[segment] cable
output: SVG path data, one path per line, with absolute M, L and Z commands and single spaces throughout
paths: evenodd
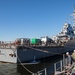
M 35 50 L 46 53 L 54 54 L 63 55 L 63 54 L 58 53 L 50 52 L 46 50 L 43 50 L 31 47 L 25 46 L 25 47 Z
M 17 57 L 19 61 L 23 68 L 27 70 L 29 73 L 34 74 L 39 73 L 37 72 L 35 73 L 26 68 L 21 62 L 21 61 L 18 56 L 17 54 Z M 45 69 L 42 70 L 38 72 L 41 72 L 45 70 Z
M 35 72 L 33 72 L 28 69 L 22 64 L 20 59 L 19 58 L 17 54 L 17 57 L 19 61 L 23 68 L 27 70 L 28 72 L 32 74 L 33 73 Z
M 20 57 L 19 59 L 18 55 L 17 53 L 17 58 L 24 69 L 26 69 L 29 73 L 33 74 L 31 73 L 35 73 L 31 71 L 24 66 L 21 62 Z M 14 53 L 16 52 L 14 51 L 13 49 Z

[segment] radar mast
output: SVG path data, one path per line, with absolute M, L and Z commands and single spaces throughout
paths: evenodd
M 74 9 L 72 16 L 73 24 L 73 29 L 75 35 L 75 6 Z

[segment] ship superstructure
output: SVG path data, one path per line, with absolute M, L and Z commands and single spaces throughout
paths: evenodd
M 67 23 L 65 23 L 60 33 L 54 37 L 57 37 L 56 42 L 60 43 L 61 44 L 65 44 L 69 41 L 68 40 L 74 39 L 73 38 L 75 35 L 73 31 L 73 29 L 71 25 Z

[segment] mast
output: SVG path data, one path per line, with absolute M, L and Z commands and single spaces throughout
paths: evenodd
M 74 10 L 72 14 L 72 15 L 73 27 L 72 25 L 74 33 L 75 35 L 75 7 Z
M 75 27 L 75 8 L 72 15 L 73 15 L 73 22 L 74 22 L 73 26 Z

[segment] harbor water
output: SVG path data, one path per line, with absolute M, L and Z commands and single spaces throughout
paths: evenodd
M 30 65 L 32 64 L 26 65 L 28 64 L 24 65 L 26 68 L 32 72 L 36 73 L 36 72 L 41 70 L 45 68 L 47 69 L 47 75 L 53 75 L 54 69 L 54 63 L 58 61 L 62 60 L 63 57 L 61 55 L 57 55 L 57 56 L 50 57 L 42 59 L 40 63 L 38 64 L 34 64 Z M 22 65 L 18 64 L 2 63 L 0 63 L 0 75 L 33 75 L 27 71 Z M 44 74 L 45 73 L 41 74 L 44 75 Z

